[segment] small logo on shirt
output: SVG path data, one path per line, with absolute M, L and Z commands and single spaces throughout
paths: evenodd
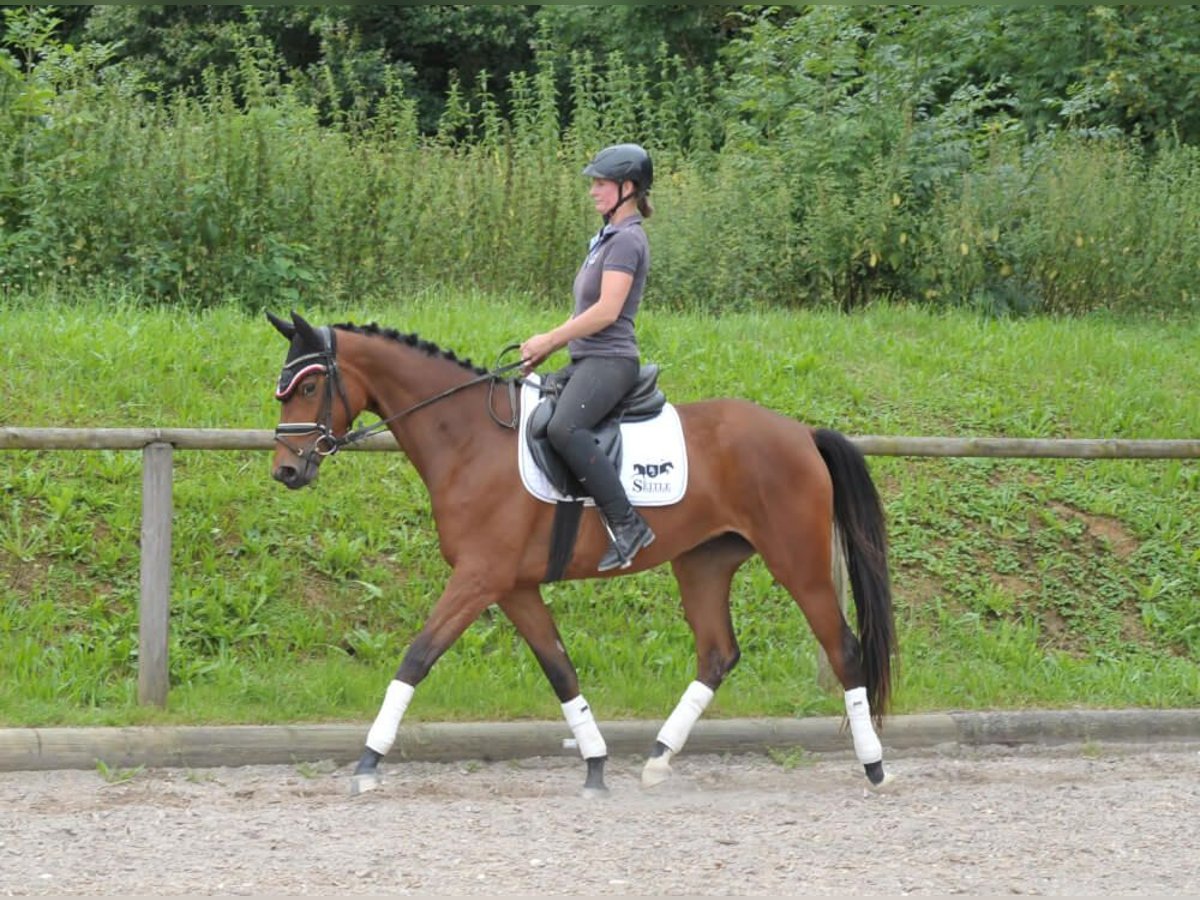
M 608 238 L 617 233 L 617 229 L 610 225 L 606 225 L 590 239 L 588 247 L 588 254 L 585 265 L 592 266 L 595 262 L 603 245 Z

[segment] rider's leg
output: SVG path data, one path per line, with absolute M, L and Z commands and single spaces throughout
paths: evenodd
M 620 357 L 587 357 L 576 362 L 572 374 L 557 403 L 555 413 L 547 428 L 548 439 L 598 506 L 613 539 L 613 545 L 600 564 L 600 570 L 629 565 L 634 555 L 654 540 L 653 532 L 631 505 L 614 467 L 597 446 L 592 428 L 605 418 L 636 382 L 640 367 L 638 359 Z

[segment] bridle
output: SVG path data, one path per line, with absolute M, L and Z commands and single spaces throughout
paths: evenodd
M 491 370 L 416 403 L 395 414 L 364 427 L 352 430 L 339 437 L 333 430 L 332 417 L 335 390 L 342 403 L 347 421 L 351 421 L 353 414 L 336 359 L 336 335 L 333 327 L 323 326 L 314 330 L 322 345 L 321 349 L 286 361 L 275 394 L 277 400 L 284 403 L 303 379 L 314 373 L 325 373 L 325 388 L 316 422 L 278 423 L 273 438 L 303 461 L 308 463 L 310 456 L 317 458 L 315 464 L 345 447 L 362 441 L 387 429 L 389 425 L 460 391 L 486 381 L 490 382 L 487 407 L 491 419 L 502 427 L 516 430 L 517 424 L 516 384 L 523 382 L 520 378 L 507 381 L 510 400 L 511 419 L 507 421 L 498 418 L 494 408 L 494 388 L 500 377 L 522 366 L 521 361 L 500 365 L 499 360 L 520 345 L 514 344 L 506 346 L 497 357 L 497 364 Z M 300 449 L 289 442 L 288 438 L 315 433 L 319 436 L 307 449 Z

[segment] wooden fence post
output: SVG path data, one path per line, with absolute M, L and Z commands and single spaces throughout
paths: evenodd
M 168 692 L 168 630 L 171 576 L 173 449 L 170 443 L 154 442 L 143 448 L 143 479 L 139 621 L 138 696 L 140 705 L 165 706 Z

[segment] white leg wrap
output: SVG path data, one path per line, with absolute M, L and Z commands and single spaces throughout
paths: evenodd
M 369 731 L 365 745 L 381 755 L 386 755 L 394 743 L 401 721 L 414 692 L 414 687 L 398 680 L 392 680 L 389 685 L 381 708 Z
M 574 736 L 583 760 L 607 756 L 606 744 L 600 732 L 590 708 L 582 694 L 562 705 L 563 715 Z
M 693 681 L 687 688 L 678 704 L 658 733 L 657 740 L 667 746 L 672 753 L 677 753 L 682 749 L 688 738 L 692 729 L 714 696 L 715 691 L 698 681 Z
M 860 687 L 845 692 L 845 702 L 856 754 L 859 762 L 865 765 L 882 761 L 882 746 L 876 734 L 870 718 L 870 710 L 865 687 Z

